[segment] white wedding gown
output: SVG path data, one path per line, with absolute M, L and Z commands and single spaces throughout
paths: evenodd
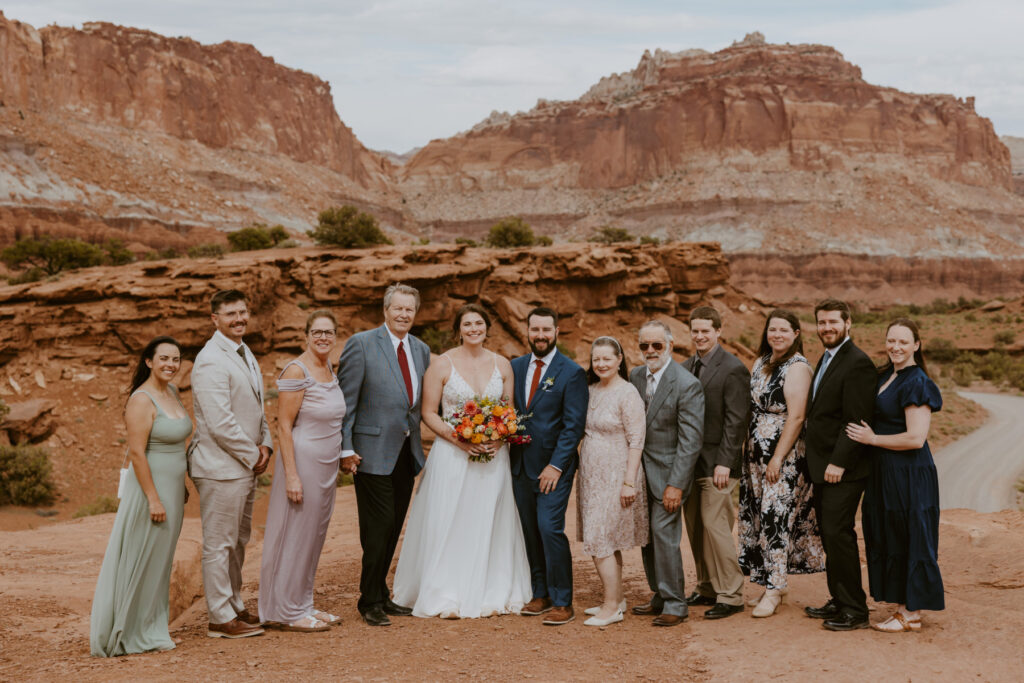
M 432 446 L 420 485 L 412 502 L 394 582 L 394 602 L 413 608 L 413 615 L 421 617 L 437 616 L 469 618 L 517 612 L 532 598 L 530 573 L 521 526 L 514 500 L 507 444 L 500 448 L 493 459 L 486 463 L 469 461 L 466 453 L 438 436 Z M 474 391 L 453 366 L 442 394 L 442 415 L 448 416 L 474 396 Z M 503 394 L 501 373 L 495 368 L 483 394 L 496 400 Z

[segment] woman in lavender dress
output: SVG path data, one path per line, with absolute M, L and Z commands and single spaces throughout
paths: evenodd
M 341 619 L 314 607 L 313 598 L 315 574 L 334 507 L 337 477 L 342 447 L 341 425 L 346 409 L 344 399 L 328 357 L 336 342 L 337 321 L 329 310 L 317 310 L 310 314 L 306 323 L 307 351 L 286 366 L 277 383 L 279 394 L 280 457 L 276 463 L 268 511 L 261 567 L 259 598 L 259 619 L 268 627 L 301 632 L 324 631 Z

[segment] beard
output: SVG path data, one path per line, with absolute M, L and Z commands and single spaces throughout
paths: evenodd
M 547 340 L 529 340 L 529 345 L 532 352 L 537 358 L 541 358 L 547 355 L 557 344 L 557 333 L 552 340 L 548 344 Z M 543 347 L 538 345 L 543 343 Z

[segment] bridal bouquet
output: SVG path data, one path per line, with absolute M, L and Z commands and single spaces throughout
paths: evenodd
M 446 419 L 453 428 L 455 438 L 464 443 L 479 444 L 489 441 L 504 441 L 510 444 L 521 445 L 530 443 L 530 436 L 523 434 L 525 428 L 522 422 L 523 418 L 518 416 L 506 397 L 498 401 L 488 398 L 475 397 L 464 403 L 462 407 Z M 478 462 L 488 462 L 493 458 L 492 454 L 468 455 L 470 460 Z

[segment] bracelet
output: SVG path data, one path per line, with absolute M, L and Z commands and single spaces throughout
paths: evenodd
M 626 482 L 624 481 L 622 485 L 631 488 L 635 488 L 633 484 L 628 482 Z

